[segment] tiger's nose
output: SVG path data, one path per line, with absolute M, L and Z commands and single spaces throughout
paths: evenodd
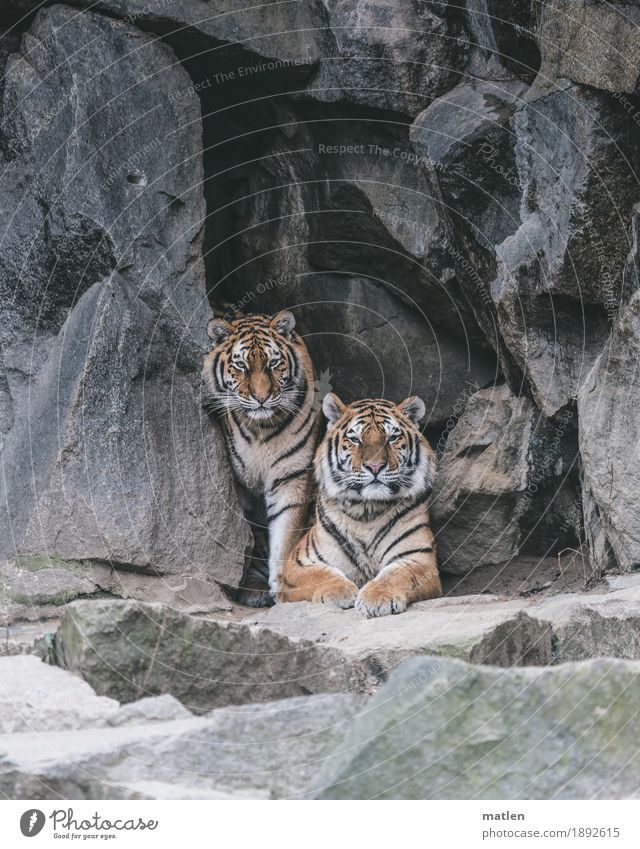
M 370 471 L 371 471 L 374 476 L 377 476 L 382 469 L 387 465 L 383 462 L 379 463 L 374 463 L 368 462 L 363 465 Z
M 263 405 L 267 401 L 270 396 L 270 391 L 256 391 L 251 394 L 254 399 L 258 404 Z

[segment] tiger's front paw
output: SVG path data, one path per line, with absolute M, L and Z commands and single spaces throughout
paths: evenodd
M 391 587 L 376 585 L 375 581 L 371 581 L 362 588 L 357 597 L 355 605 L 357 614 L 363 618 L 381 617 L 401 613 L 407 610 L 407 598 L 403 593 L 396 591 Z
M 337 579 L 328 581 L 318 586 L 313 596 L 313 601 L 335 606 L 344 609 L 352 608 L 354 606 L 358 592 L 357 586 L 351 581 L 347 579 Z

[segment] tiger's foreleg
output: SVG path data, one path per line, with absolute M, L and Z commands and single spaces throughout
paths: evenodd
M 441 597 L 442 590 L 436 562 L 435 550 L 427 550 L 413 553 L 405 558 L 390 563 L 380 572 L 378 576 L 370 581 L 360 590 L 355 606 L 358 614 L 366 618 L 390 615 L 404 612 L 409 604 L 414 602 Z
M 270 593 L 268 578 L 268 534 L 265 510 L 260 498 L 236 478 L 236 491 L 245 516 L 250 525 L 253 537 L 253 545 L 250 551 L 246 553 L 243 574 L 237 591 L 234 596 L 235 600 L 242 604 L 253 607 L 262 607 L 274 604 Z
M 278 591 L 276 597 L 277 602 L 287 602 L 308 601 L 329 604 L 343 608 L 349 608 L 354 606 L 358 590 L 356 584 L 347 578 L 340 569 L 321 562 L 314 555 L 314 537 L 315 529 L 312 528 L 299 543 L 278 575 Z
M 278 591 L 278 576 L 291 556 L 295 547 L 307 530 L 310 504 L 310 474 L 305 470 L 305 474 L 285 479 L 276 479 L 266 492 L 266 501 L 269 538 L 269 583 L 272 594 Z

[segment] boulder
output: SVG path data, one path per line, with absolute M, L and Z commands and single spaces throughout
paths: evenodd
M 5 175 L 0 202 L 8 211 L 0 254 L 0 289 L 2 293 L 2 353 L 13 416 L 3 447 L 3 508 L 0 512 L 1 554 L 35 560 L 46 557 L 54 571 L 20 577 L 22 599 L 37 605 L 47 598 L 66 599 L 104 587 L 104 566 L 156 576 L 171 575 L 170 588 L 157 582 L 157 599 L 166 593 L 177 605 L 191 605 L 196 595 L 201 609 L 229 607 L 217 583 L 238 584 L 249 533 L 236 500 L 221 433 L 200 413 L 199 372 L 206 345 L 205 327 L 210 313 L 204 290 L 202 243 L 205 209 L 198 101 L 169 98 L 170 90 L 191 83 L 171 48 L 125 22 L 57 6 L 40 11 L 5 66 L 2 164 Z M 78 562 L 103 573 L 71 574 Z M 100 43 L 100 70 L 95 74 L 95 49 L 85 46 Z
M 218 592 L 213 580 L 233 585 L 239 578 L 247 534 L 229 473 L 223 437 L 202 413 L 195 367 L 198 360 L 189 337 L 177 339 L 179 315 L 151 310 L 118 275 L 89 289 L 72 312 L 51 357 L 32 392 L 32 418 L 13 434 L 4 451 L 23 449 L 27 439 L 31 447 L 35 487 L 11 488 L 10 513 L 14 530 L 27 520 L 18 547 L 23 560 L 43 554 L 65 561 L 99 561 L 154 575 L 191 575 L 210 585 L 208 594 L 214 603 Z
M 607 346 L 597 361 L 579 395 L 578 404 L 581 455 L 583 467 L 583 502 L 585 514 L 585 531 L 595 569 L 601 571 L 613 565 L 623 570 L 635 570 L 640 564 L 640 519 L 636 506 L 639 493 L 640 467 L 635 448 L 639 434 L 635 403 L 640 382 L 637 365 L 640 354 L 640 292 L 636 291 L 623 309 Z
M 294 640 L 309 640 L 342 654 L 345 660 L 365 666 L 381 681 L 407 659 L 416 655 L 436 655 L 504 665 L 524 665 L 527 655 L 529 662 L 549 662 L 548 639 L 539 639 L 547 627 L 529 619 L 529 633 L 525 631 L 525 621 L 521 615 L 527 607 L 521 600 L 509 601 L 494 595 L 448 598 L 411 605 L 403 615 L 363 621 L 352 611 L 343 611 L 311 603 L 279 604 L 251 619 L 255 624 Z M 507 628 L 513 637 L 507 646 L 505 641 Z M 493 638 L 499 629 L 502 633 L 502 640 Z M 484 649 L 487 645 L 493 646 L 489 652 Z M 528 641 L 522 639 L 526 634 Z
M 462 17 L 457 9 L 447 4 L 414 0 L 401 4 L 388 0 L 363 1 L 333 0 L 328 5 L 328 22 L 335 45 L 335 53 L 322 61 L 320 73 L 310 85 L 311 93 L 320 99 L 342 99 L 353 104 L 414 115 L 423 109 L 429 101 L 454 85 L 465 66 L 468 49 L 468 40 Z
M 623 272 L 629 251 L 629 221 L 637 196 L 630 178 L 630 164 L 637 157 L 638 135 L 632 120 L 610 96 L 568 84 L 532 98 L 512 119 L 522 197 L 519 226 L 497 246 L 497 275 L 491 286 L 502 338 L 527 379 L 538 407 L 549 416 L 573 401 L 606 342 L 609 326 L 621 301 Z
M 562 80 L 552 89 L 541 82 L 528 89 L 522 81 L 466 81 L 432 103 L 416 120 L 411 129 L 412 144 L 424 157 L 437 182 L 455 226 L 454 238 L 449 237 L 448 253 L 456 258 L 459 282 L 484 332 L 500 355 L 501 365 L 514 391 L 520 393 L 524 377 L 539 408 L 549 417 L 572 402 L 606 341 L 609 325 L 622 299 L 624 270 L 629 250 L 628 224 L 637 197 L 630 169 L 638 154 L 638 132 L 633 118 L 612 96 Z
M 121 706 L 118 712 L 109 718 L 108 724 L 113 727 L 125 725 L 135 725 L 139 726 L 151 722 L 163 722 L 189 719 L 194 715 L 188 710 L 173 696 L 167 694 L 159 696 L 148 696 Z
M 466 25 L 469 32 L 470 52 L 468 63 L 468 73 L 474 77 L 490 80 L 505 80 L 511 78 L 519 78 L 530 81 L 535 77 L 540 65 L 540 53 L 536 38 L 536 20 L 537 0 L 464 0 Z
M 350 731 L 350 747 L 324 766 L 311 793 L 315 798 L 368 799 L 602 799 L 630 798 L 637 795 L 640 721 L 636 705 L 640 694 L 640 663 L 605 659 L 547 669 L 498 669 L 433 658 L 416 658 L 403 665 L 368 705 L 368 710 L 358 717 Z
M 364 707 L 363 698 L 352 694 L 329 694 L 294 698 L 267 704 L 256 704 L 217 709 L 205 717 L 160 720 L 153 713 L 144 718 L 145 700 L 124 708 L 134 707 L 141 712 L 140 722 L 75 732 L 25 733 L 0 736 L 0 792 L 5 798 L 142 799 L 229 799 L 297 798 L 310 787 L 319 765 L 345 745 L 354 718 Z
M 631 99 L 623 97 L 624 93 L 637 93 L 640 79 L 640 10 L 635 3 L 624 0 L 614 3 L 589 0 L 553 0 L 540 5 L 537 19 L 536 36 L 542 58 L 540 76 L 553 81 L 564 78 L 596 88 L 614 92 L 622 103 L 631 105 Z
M 66 5 L 105 15 L 104 19 L 115 29 L 134 26 L 139 31 L 146 31 L 160 35 L 183 57 L 187 59 L 206 52 L 206 62 L 202 64 L 211 76 L 209 87 L 228 84 L 229 77 L 215 79 L 216 74 L 233 74 L 238 79 L 255 81 L 262 74 L 280 73 L 280 77 L 304 79 L 309 76 L 323 51 L 326 40 L 320 28 L 325 19 L 320 3 L 271 4 L 240 9 L 214 9 L 204 0 L 173 0 L 156 4 L 143 0 L 70 0 Z M 16 0 L 6 12 L 7 19 L 18 20 L 46 4 L 41 0 Z M 206 86 L 208 77 L 202 79 Z
M 402 615 L 374 620 L 360 620 L 353 611 L 340 611 L 309 603 L 281 604 L 255 616 L 251 622 L 293 640 L 309 640 L 341 653 L 346 661 L 366 666 L 381 681 L 407 659 L 417 655 L 432 655 L 503 667 L 520 666 L 542 666 L 606 656 L 634 660 L 640 658 L 640 577 L 628 575 L 624 585 L 611 578 L 611 587 L 602 584 L 590 592 L 508 598 L 490 594 L 442 598 L 413 605 Z
M 579 525 L 575 475 L 576 458 L 574 413 L 569 411 L 555 423 L 547 421 L 528 398 L 515 396 L 507 384 L 471 394 L 460 418 L 448 435 L 434 487 L 431 511 L 436 533 L 440 568 L 454 574 L 463 574 L 484 565 L 508 562 L 522 550 L 560 548 L 574 538 Z
M 35 734 L 53 730 L 63 731 L 103 726 L 120 710 L 118 702 L 110 698 L 98 696 L 86 682 L 66 671 L 46 664 L 34 656 L 17 656 L 0 658 L 0 677 L 2 684 L 0 691 L 0 735 L 31 732 Z
M 418 115 L 410 129 L 411 145 L 427 169 L 431 171 L 441 191 L 443 203 L 459 228 L 470 228 L 470 238 L 489 244 L 499 242 L 511 231 L 518 212 L 519 186 L 510 120 L 515 112 L 523 106 L 528 87 L 523 81 L 470 79 L 463 81 L 437 99 Z
M 55 640 L 56 656 L 63 667 L 80 675 L 99 693 L 127 703 L 149 695 L 171 694 L 191 710 L 200 713 L 220 706 L 258 701 L 267 701 L 312 693 L 348 691 L 368 692 L 376 682 L 372 675 L 361 665 L 347 661 L 341 653 L 304 641 L 291 640 L 274 632 L 231 621 L 201 619 L 186 615 L 166 606 L 119 601 L 78 601 L 67 607 Z

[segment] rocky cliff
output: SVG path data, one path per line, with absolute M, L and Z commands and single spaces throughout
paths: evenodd
M 319 391 L 331 387 L 346 397 L 421 394 L 428 404 L 427 432 L 438 449 L 442 474 L 433 500 L 443 569 L 452 573 L 583 547 L 594 575 L 640 563 L 640 520 L 634 507 L 640 471 L 634 448 L 638 335 L 637 165 L 640 130 L 637 5 L 557 0 L 552 3 L 467 0 L 466 4 L 411 2 L 265 4 L 244 12 L 231 3 L 110 0 L 62 5 L 23 0 L 3 6 L 0 158 L 2 167 L 0 423 L 3 465 L 2 553 L 12 567 L 34 572 L 43 558 L 109 592 L 142 592 L 139 574 L 160 576 L 167 596 L 211 607 L 226 605 L 216 583 L 236 583 L 248 541 L 216 427 L 200 413 L 196 374 L 205 344 L 203 329 L 212 306 L 257 311 L 291 307 L 319 365 Z
M 6 0 L 0 8 L 0 624 L 13 623 L 0 653 L 36 650 L 87 679 L 91 687 L 29 659 L 2 660 L 12 697 L 0 706 L 0 793 L 98 796 L 108 786 L 120 795 L 378 795 L 409 781 L 401 795 L 531 796 L 525 773 L 540 772 L 539 796 L 635 794 L 638 620 L 635 576 L 601 577 L 640 568 L 639 356 L 640 352 L 639 160 L 640 136 L 640 3 L 630 0 L 460 0 L 301 0 L 245 6 L 232 0 Z M 292 604 L 241 623 L 224 618 L 231 605 L 222 588 L 237 585 L 251 537 L 237 502 L 218 425 L 203 413 L 198 376 L 213 308 L 267 311 L 291 308 L 318 365 L 318 393 L 332 389 L 345 397 L 422 395 L 428 408 L 426 431 L 440 457 L 432 513 L 448 592 L 497 592 L 429 603 L 387 622 L 353 623 L 349 616 Z M 445 695 L 447 715 L 472 717 L 443 736 L 434 725 L 403 767 L 392 756 L 405 748 L 403 717 Z M 163 737 L 167 767 L 199 774 L 203 746 L 218 746 L 222 776 L 173 790 L 165 774 L 138 769 Z M 249 773 L 222 741 L 242 733 L 247 721 L 264 725 Z M 77 711 L 54 700 L 42 725 L 29 684 L 34 675 L 48 694 L 70 688 Z M 555 771 L 547 753 L 592 731 L 592 749 L 579 748 Z M 49 739 L 68 755 L 40 762 L 31 734 L 74 735 Z M 309 744 L 294 763 L 278 743 L 284 725 Z M 465 779 L 463 767 L 480 732 L 487 768 Z M 504 725 L 505 708 L 525 690 L 541 711 L 532 723 L 529 702 Z M 264 708 L 226 713 L 225 705 L 280 698 L 276 719 Z M 368 702 L 398 664 L 412 655 L 449 655 L 456 660 L 411 660 Z M 426 784 L 411 765 L 429 761 L 443 770 Z M 563 660 L 578 666 L 499 672 L 481 665 L 553 667 Z M 313 776 L 305 764 L 332 755 L 330 769 Z M 62 615 L 62 625 L 29 625 L 20 620 Z M 375 735 L 377 749 L 341 745 Z M 619 698 L 621 709 L 606 721 L 602 711 Z M 550 720 L 560 736 L 543 740 Z M 263 762 L 280 777 L 260 776 Z
M 633 570 L 640 562 L 640 525 L 635 505 L 640 469 L 635 450 L 638 323 L 637 167 L 640 129 L 637 5 L 558 0 L 551 3 L 468 0 L 464 3 L 306 2 L 267 4 L 240 12 L 238 4 L 120 0 L 58 4 L 23 0 L 3 6 L 0 160 L 2 168 L 0 422 L 3 470 L 2 550 L 9 587 L 48 583 L 43 568 L 67 571 L 60 590 L 70 596 L 98 590 L 224 608 L 218 583 L 235 584 L 249 539 L 232 487 L 218 430 L 201 414 L 197 376 L 211 307 L 230 304 L 245 311 L 293 308 L 319 368 L 319 392 L 331 387 L 346 397 L 421 394 L 428 405 L 427 433 L 439 450 L 441 472 L 434 500 L 443 569 L 460 576 L 477 567 L 510 564 L 516 556 L 547 556 L 578 548 L 596 577 L 606 569 Z M 141 576 L 161 577 L 161 589 Z

